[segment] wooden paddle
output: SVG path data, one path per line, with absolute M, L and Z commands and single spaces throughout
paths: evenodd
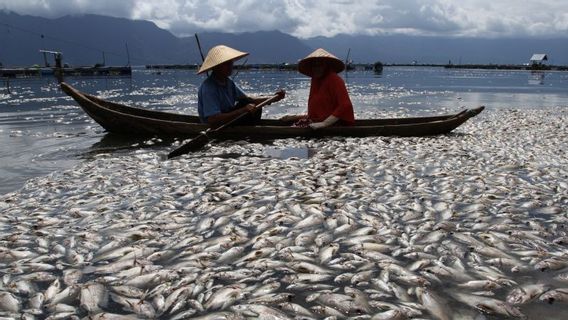
M 219 132 L 234 123 L 248 114 L 253 113 L 258 110 L 267 105 L 277 100 L 279 96 L 277 93 L 257 105 L 251 110 L 249 112 L 243 113 L 218 127 L 214 128 L 209 128 L 199 134 L 199 135 L 188 142 L 169 153 L 167 157 L 169 159 L 191 152 L 199 150 L 209 142 L 210 138 L 208 134 Z

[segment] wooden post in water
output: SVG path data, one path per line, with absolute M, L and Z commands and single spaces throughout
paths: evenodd
M 46 68 L 49 67 L 49 64 L 47 60 L 47 51 L 39 51 L 42 52 L 44 60 L 44 65 Z
M 62 54 L 60 53 L 55 53 L 55 70 L 54 72 L 57 79 L 59 83 L 63 82 L 63 71 L 62 58 Z
M 129 50 L 127 42 L 125 44 L 126 48 L 127 58 L 127 66 L 129 66 L 130 68 L 131 64 L 130 59 Z
M 6 79 L 6 87 L 8 94 L 11 94 L 10 89 L 10 84 L 8 76 Z
M 55 63 L 54 74 L 57 79 L 59 83 L 63 82 L 63 75 L 64 73 L 62 61 L 62 52 L 44 50 L 40 50 L 40 52 L 44 54 L 44 58 L 47 53 L 52 54 L 53 54 L 55 59 Z M 48 65 L 46 59 L 46 66 Z

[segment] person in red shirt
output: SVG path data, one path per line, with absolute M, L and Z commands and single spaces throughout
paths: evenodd
M 345 69 L 345 64 L 339 59 L 322 48 L 316 50 L 299 62 L 298 67 L 299 72 L 311 77 L 310 91 L 308 101 L 308 114 L 299 116 L 286 116 L 281 118 L 282 121 L 294 122 L 298 126 L 303 126 L 307 125 L 315 130 L 333 125 L 353 125 L 355 122 L 352 102 L 349 97 L 344 81 L 338 74 Z

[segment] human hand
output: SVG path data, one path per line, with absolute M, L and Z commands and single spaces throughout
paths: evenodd
M 274 94 L 278 96 L 276 101 L 279 101 L 285 98 L 285 94 L 286 94 L 285 90 L 281 89 L 277 90 L 279 91 L 275 91 L 277 92 Z
M 255 109 L 256 105 L 251 103 L 250 103 L 246 105 L 242 108 L 248 113 L 253 112 Z
M 311 129 L 315 130 L 327 127 L 328 126 L 330 125 L 325 122 L 313 122 L 315 123 L 311 123 L 308 125 Z
M 309 124 L 310 128 L 314 129 L 315 130 L 327 127 L 335 123 L 340 119 L 332 115 L 329 115 L 325 120 L 321 122 L 317 122 Z

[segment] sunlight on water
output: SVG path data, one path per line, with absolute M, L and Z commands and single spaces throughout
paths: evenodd
M 546 106 L 568 106 L 567 76 L 560 72 L 535 73 L 516 71 L 456 70 L 438 68 L 386 67 L 381 75 L 367 71 L 351 71 L 343 75 L 358 118 L 394 117 L 448 113 L 484 104 L 490 108 L 516 108 Z M 0 88 L 0 133 L 3 147 L 0 155 L 1 159 L 11 159 L 15 149 L 21 155 L 17 166 L 11 161 L 2 161 L 2 169 L 18 180 L 17 186 L 30 177 L 48 173 L 55 169 L 68 167 L 70 161 L 87 146 L 98 143 L 105 131 L 83 112 L 74 101 L 60 91 L 57 83 L 51 78 L 35 79 L 16 79 L 10 81 L 10 94 L 4 88 Z M 205 76 L 195 74 L 195 70 L 163 70 L 158 73 L 154 70 L 134 69 L 132 78 L 67 78 L 68 82 L 80 90 L 112 101 L 145 108 L 187 114 L 197 114 L 197 90 Z M 306 110 L 310 79 L 294 71 L 241 71 L 233 78 L 250 95 L 269 95 L 282 87 L 287 93 L 286 99 L 276 104 L 266 107 L 263 112 L 265 118 L 278 118 L 286 114 L 305 114 Z M 63 144 L 68 144 L 69 153 L 60 153 L 61 161 L 52 158 L 49 163 L 40 158 L 33 161 L 33 173 L 22 168 L 35 158 L 33 154 L 51 152 L 51 139 L 61 139 Z M 67 140 L 63 136 L 81 134 L 77 139 Z M 15 188 L 11 185 L 5 191 Z

